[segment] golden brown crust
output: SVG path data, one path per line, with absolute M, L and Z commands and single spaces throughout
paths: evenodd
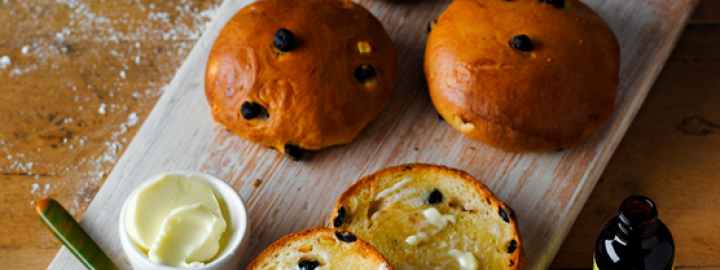
M 613 110 L 619 77 L 619 46 L 613 34 L 602 19 L 589 8 L 577 0 L 566 0 L 563 9 L 535 0 L 491 1 L 455 0 L 437 20 L 428 38 L 424 66 L 432 100 L 437 110 L 449 124 L 471 138 L 509 151 L 548 150 L 573 146 L 587 138 L 610 117 Z M 527 34 L 536 47 L 529 53 L 510 48 L 509 42 L 513 36 Z
M 517 248 L 510 260 L 517 263 L 506 269 L 521 269 L 524 263 L 523 254 L 523 242 L 519 232 L 517 220 L 511 208 L 496 196 L 481 182 L 468 173 L 464 171 L 440 165 L 418 163 L 414 163 L 385 168 L 370 175 L 365 176 L 356 182 L 344 192 L 338 198 L 331 214 L 328 218 L 327 222 L 331 227 L 335 216 L 338 211 L 349 199 L 358 195 L 362 190 L 370 188 L 377 182 L 387 176 L 395 175 L 408 172 L 413 170 L 425 173 L 450 174 L 456 179 L 460 179 L 473 187 L 478 194 L 483 198 L 487 198 L 487 203 L 498 210 L 501 207 L 510 211 L 508 224 L 511 226 L 514 237 L 517 241 Z
M 304 149 L 320 149 L 328 146 L 348 143 L 354 139 L 366 125 L 380 113 L 391 96 L 396 70 L 396 56 L 391 40 L 380 22 L 367 10 L 351 1 L 325 0 L 296 1 L 292 0 L 260 0 L 240 10 L 221 31 L 210 53 L 205 76 L 205 91 L 214 118 L 232 132 L 249 140 L 284 151 L 284 144 L 291 144 Z M 297 48 L 283 53 L 273 47 L 274 34 L 281 28 L 289 29 L 298 40 Z M 241 113 L 241 106 L 246 101 L 259 103 L 267 110 L 269 117 L 246 120 Z M 372 65 L 377 73 L 375 83 L 361 83 L 354 76 L 355 69 L 361 65 Z M 360 53 L 357 42 L 367 42 L 371 49 L 371 53 Z
M 266 260 L 270 259 L 281 250 L 287 247 L 291 242 L 298 241 L 302 241 L 309 238 L 325 236 L 328 237 L 335 237 L 335 230 L 328 228 L 322 228 L 318 227 L 286 235 L 274 242 L 259 254 L 245 269 L 250 270 L 259 269 L 259 266 Z M 384 264 L 388 267 L 384 269 L 390 270 L 394 269 L 376 249 L 366 242 L 360 239 L 358 239 L 350 244 L 355 245 L 365 258 L 369 258 L 379 264 Z

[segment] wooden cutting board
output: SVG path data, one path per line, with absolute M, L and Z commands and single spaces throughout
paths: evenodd
M 212 121 L 203 90 L 206 60 L 213 41 L 224 24 L 237 10 L 251 1 L 243 0 L 228 0 L 219 9 L 214 19 L 177 74 L 85 213 L 82 224 L 105 251 L 123 268 L 129 268 L 120 246 L 117 229 L 120 206 L 132 190 L 148 177 L 167 170 L 198 170 L 222 178 L 235 187 L 247 204 L 251 221 L 250 252 L 242 255 L 246 262 L 271 242 L 284 234 L 322 224 L 337 196 L 359 177 L 391 165 L 414 162 L 437 163 L 465 170 L 480 179 L 511 206 L 518 215 L 529 269 L 547 268 L 655 80 L 697 1 L 693 0 L 584 0 L 607 21 L 620 40 L 622 60 L 620 90 L 616 111 L 609 125 L 589 142 L 577 148 L 555 153 L 512 154 L 493 149 L 465 138 L 438 119 L 429 99 L 422 75 L 421 60 L 427 23 L 444 9 L 449 1 L 359 1 L 383 21 L 399 51 L 401 74 L 393 100 L 384 113 L 351 144 L 322 151 L 306 162 L 294 162 L 269 149 L 242 140 L 230 134 Z M 50 265 L 50 269 L 82 269 L 81 265 L 63 248 Z

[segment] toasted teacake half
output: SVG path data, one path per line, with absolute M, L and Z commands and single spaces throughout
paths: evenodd
M 258 270 L 265 269 L 269 270 L 284 269 L 317 269 L 330 270 L 353 269 L 392 270 L 392 267 L 377 250 L 364 241 L 359 239 L 351 233 L 327 228 L 316 228 L 287 235 L 273 243 L 260 254 L 254 260 L 246 269 L 251 270 Z
M 515 217 L 512 210 L 489 191 L 487 187 L 467 173 L 446 167 L 426 164 L 412 164 L 384 169 L 361 179 L 340 196 L 329 221 L 336 229 L 349 231 L 373 245 L 398 269 L 519 269 L 522 250 L 522 245 Z

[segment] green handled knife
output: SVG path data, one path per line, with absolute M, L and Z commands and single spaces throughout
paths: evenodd
M 67 211 L 55 200 L 50 198 L 44 198 L 36 201 L 35 208 L 42 220 L 48 227 L 58 240 L 62 242 L 68 249 L 87 269 L 94 270 L 112 270 L 117 268 L 110 259 L 90 237 Z

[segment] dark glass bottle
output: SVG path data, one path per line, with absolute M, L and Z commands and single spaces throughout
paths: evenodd
M 668 270 L 673 269 L 675 246 L 670 231 L 658 218 L 658 213 L 655 203 L 647 197 L 641 196 L 631 196 L 623 201 L 618 211 L 618 215 L 605 224 L 595 244 L 594 269 L 605 270 L 613 269 L 622 270 Z

